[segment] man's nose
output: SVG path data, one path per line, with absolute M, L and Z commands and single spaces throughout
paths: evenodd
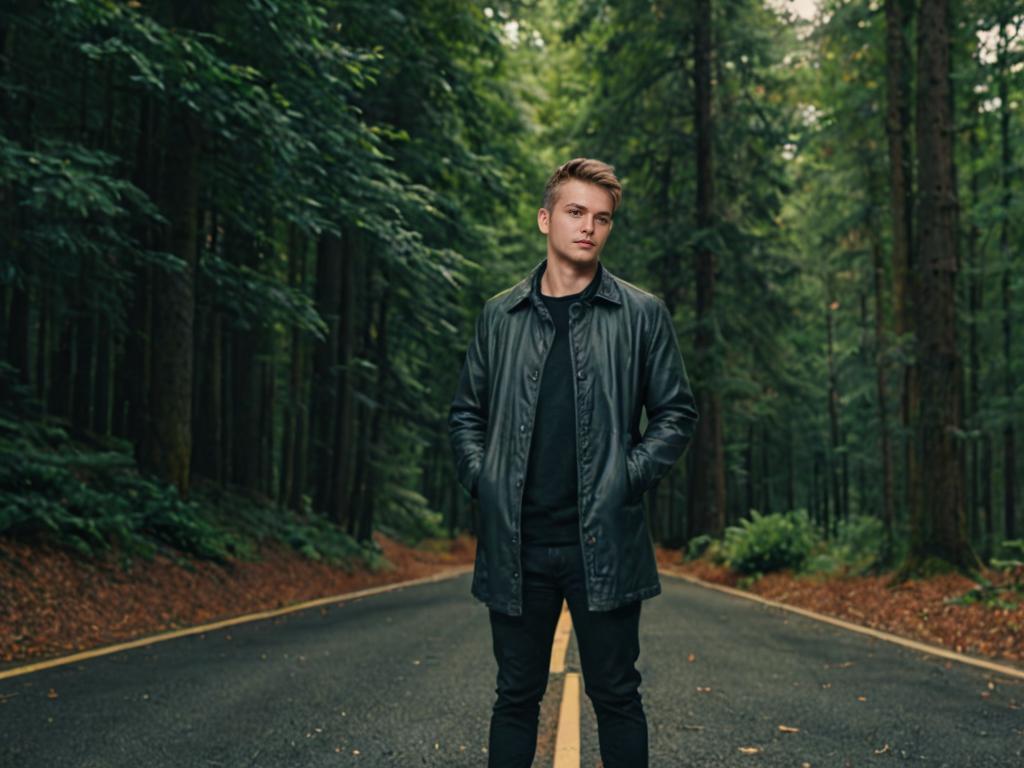
M 594 229 L 594 220 L 593 216 L 586 216 L 583 220 L 581 225 L 582 229 L 585 233 L 592 233 Z

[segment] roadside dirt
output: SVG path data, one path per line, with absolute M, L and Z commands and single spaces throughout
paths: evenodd
M 342 568 L 310 560 L 285 547 L 264 547 L 259 562 L 236 562 L 225 565 L 185 557 L 185 567 L 160 554 L 151 561 L 137 560 L 129 572 L 122 569 L 115 554 L 104 560 L 84 560 L 68 552 L 0 539 L 0 668 L 112 644 L 148 635 L 384 584 L 424 577 L 458 566 L 473 565 L 476 540 L 464 535 L 454 540 L 427 540 L 414 550 L 376 532 L 375 539 L 393 568 L 376 572 L 358 570 L 348 573 Z

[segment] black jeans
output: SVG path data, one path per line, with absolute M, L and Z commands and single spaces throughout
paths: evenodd
M 554 633 L 564 598 L 568 604 L 580 654 L 585 692 L 593 704 L 598 724 L 600 752 L 605 768 L 645 768 L 648 764 L 648 732 L 639 689 L 641 675 L 634 665 L 639 656 L 639 621 L 641 600 L 607 612 L 590 612 L 587 607 L 582 547 L 578 544 L 563 546 L 524 545 L 522 558 L 524 601 L 523 615 L 516 617 L 490 610 L 494 653 L 498 666 L 496 700 L 493 708 L 489 735 L 488 768 L 530 768 L 536 749 L 540 703 L 547 686 Z

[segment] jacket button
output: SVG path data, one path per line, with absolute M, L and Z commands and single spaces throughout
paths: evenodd
M 514 579 L 518 579 L 519 574 L 517 573 L 519 572 L 513 572 L 512 577 Z
M 518 537 L 514 535 L 511 538 L 511 543 L 513 544 L 517 544 L 518 542 Z
M 592 545 L 596 543 L 596 539 L 595 537 L 591 535 L 586 540 L 587 544 Z
M 585 372 L 583 371 L 579 371 L 577 375 L 578 379 L 584 379 L 585 377 Z
M 538 378 L 538 372 L 539 371 L 535 370 L 530 373 L 530 378 L 535 382 Z
M 521 433 L 525 433 L 526 431 L 526 426 L 525 424 L 521 424 L 520 427 L 520 431 Z
M 522 486 L 523 482 L 522 478 L 518 478 L 516 481 L 516 487 L 518 488 Z

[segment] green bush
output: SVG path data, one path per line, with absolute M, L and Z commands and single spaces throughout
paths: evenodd
M 222 562 L 232 559 L 255 560 L 260 541 L 281 541 L 311 559 L 327 561 L 351 569 L 360 559 L 374 570 L 388 566 L 373 541 L 361 546 L 339 525 L 320 516 L 283 509 L 266 500 L 254 499 L 196 480 L 189 499 L 182 499 L 174 485 L 163 484 L 137 470 L 129 449 L 90 451 L 73 442 L 61 426 L 0 411 L 0 535 L 22 538 L 41 538 L 89 557 L 103 554 L 116 545 L 127 564 L 135 557 L 151 559 L 157 551 L 177 552 Z
M 802 566 L 818 539 L 805 510 L 801 509 L 782 514 L 761 515 L 757 510 L 751 510 L 751 519 L 742 519 L 739 526 L 726 527 L 723 549 L 726 565 L 742 574 L 754 574 L 790 568 L 797 570 Z
M 806 560 L 802 569 L 803 573 L 814 573 L 862 575 L 868 573 L 880 563 L 883 557 L 885 544 L 884 525 L 880 519 L 869 515 L 854 514 L 847 520 L 839 520 L 836 536 L 827 542 L 822 542 Z
M 1024 539 L 1004 540 L 1001 545 L 1001 550 L 1007 556 L 991 558 L 990 566 L 1007 574 L 1011 577 L 1006 583 L 997 584 L 982 574 L 975 574 L 974 578 L 978 585 L 962 595 L 946 599 L 946 603 L 967 605 L 974 604 L 982 604 L 990 608 L 1004 610 L 1015 610 L 1024 603 Z
M 686 560 L 692 560 L 697 559 L 704 555 L 714 540 L 709 534 L 701 534 L 689 540 L 686 553 Z

